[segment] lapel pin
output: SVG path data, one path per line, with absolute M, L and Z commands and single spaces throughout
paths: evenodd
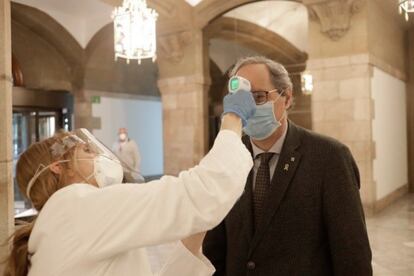
M 290 170 L 289 169 L 289 164 L 285 164 L 284 169 L 286 171 Z
M 295 157 L 291 157 L 290 161 L 291 159 L 291 162 L 293 162 L 295 161 Z

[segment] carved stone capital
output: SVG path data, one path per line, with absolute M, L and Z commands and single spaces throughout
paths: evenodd
M 176 33 L 165 35 L 158 38 L 158 57 L 161 59 L 166 59 L 174 63 L 179 63 L 182 59 L 184 55 L 184 48 L 191 44 L 193 39 L 192 33 L 189 31 L 184 31 Z
M 350 22 L 352 15 L 360 11 L 364 1 L 362 0 L 303 0 L 304 3 L 308 8 L 310 20 L 319 20 L 321 27 L 321 31 L 333 40 L 337 40 L 341 38 L 349 30 L 350 26 Z

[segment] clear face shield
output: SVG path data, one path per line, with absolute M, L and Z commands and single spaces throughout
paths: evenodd
M 119 159 L 102 143 L 86 129 L 77 129 L 67 136 L 55 142 L 50 149 L 54 162 L 46 165 L 42 164 L 40 165 L 35 174 L 28 184 L 26 195 L 30 200 L 30 191 L 36 180 L 42 173 L 49 169 L 53 164 L 70 162 L 73 160 L 68 160 L 62 159 L 65 153 L 75 148 L 74 157 L 74 169 L 77 174 L 83 178 L 83 180 L 90 184 L 94 178 L 98 187 L 105 187 L 110 185 L 122 183 L 123 177 L 123 168 Z

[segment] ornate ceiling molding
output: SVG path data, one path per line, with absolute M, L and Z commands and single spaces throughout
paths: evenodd
M 179 32 L 158 37 L 158 47 L 157 52 L 158 58 L 162 59 L 166 59 L 173 63 L 179 63 L 183 59 L 184 55 L 184 50 L 187 46 L 191 44 L 193 40 L 193 34 L 189 31 Z
M 303 0 L 303 3 L 308 7 L 309 15 L 311 20 L 319 20 L 321 27 L 322 32 L 333 40 L 338 40 L 346 34 L 350 27 L 351 16 L 360 11 L 364 1 L 362 0 Z

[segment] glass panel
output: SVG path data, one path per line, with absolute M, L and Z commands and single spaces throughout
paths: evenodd
M 20 192 L 16 179 L 16 165 L 20 154 L 28 148 L 32 143 L 53 136 L 56 130 L 58 119 L 58 113 L 53 111 L 41 111 L 37 112 L 28 110 L 29 111 L 14 111 L 13 116 L 13 172 L 14 184 L 15 214 L 18 214 L 26 210 L 32 208 L 30 204 Z
M 56 130 L 56 122 L 57 114 L 54 112 L 39 112 L 39 119 L 38 117 L 39 123 L 39 140 L 42 140 L 50 137 L 53 136 Z
M 21 212 L 30 207 L 30 203 L 26 201 L 20 193 L 15 176 L 16 163 L 21 153 L 29 147 L 33 143 L 36 141 L 36 112 L 18 112 L 13 114 L 12 122 L 13 126 L 13 168 L 14 188 L 15 210 L 16 214 Z

